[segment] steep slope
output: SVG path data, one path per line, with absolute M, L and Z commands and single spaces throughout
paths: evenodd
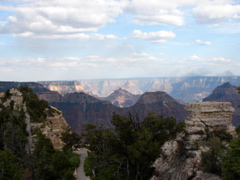
M 63 113 L 63 115 L 66 119 L 68 123 L 73 129 L 74 131 L 79 132 L 83 129 L 83 124 L 87 123 L 91 123 L 101 125 L 109 126 L 110 124 L 110 120 L 112 116 L 113 112 L 115 112 L 117 107 L 113 106 L 110 102 L 101 101 L 96 98 L 84 93 L 71 93 L 64 95 L 61 102 L 51 102 L 50 104 L 60 109 Z
M 233 122 L 232 120 L 233 125 L 237 125 L 240 124 L 240 108 L 237 106 L 240 105 L 240 94 L 238 94 L 237 87 L 232 85 L 231 84 L 227 82 L 222 85 L 217 87 L 212 93 L 212 94 L 202 100 L 205 101 L 209 101 L 226 102 L 231 102 L 232 105 L 235 110 L 233 114 Z
M 127 91 L 123 89 L 119 88 L 120 89 L 116 90 L 111 94 L 107 97 L 101 98 L 99 98 L 100 100 L 107 101 L 111 102 L 113 105 L 121 107 L 129 107 L 135 104 L 139 98 L 140 96 L 141 95 L 136 95 L 132 94 Z

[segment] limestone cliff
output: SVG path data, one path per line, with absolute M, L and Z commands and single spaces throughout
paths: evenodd
M 201 145 L 197 145 L 198 142 L 206 139 L 207 133 L 207 129 L 210 133 L 215 130 L 223 130 L 230 133 L 234 136 L 236 136 L 235 128 L 231 125 L 233 109 L 231 103 L 225 102 L 194 102 L 196 103 L 191 103 L 186 106 L 186 109 L 192 113 L 187 117 L 186 122 L 186 133 L 181 134 L 174 140 L 165 143 L 162 147 L 162 153 L 160 157 L 154 162 L 153 166 L 156 170 L 156 175 L 151 180 L 213 180 L 218 180 L 221 178 L 212 174 L 204 173 L 202 170 L 201 159 L 201 155 L 202 151 L 206 151 L 205 147 Z

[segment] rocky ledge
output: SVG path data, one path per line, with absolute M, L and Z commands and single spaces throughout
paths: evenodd
M 231 105 L 231 103 L 225 102 L 196 102 L 188 104 L 185 109 L 191 112 L 185 121 L 186 125 L 186 132 L 178 135 L 176 139 L 171 141 L 166 142 L 162 147 L 162 153 L 160 157 L 154 162 L 153 166 L 156 171 L 156 175 L 151 178 L 151 180 L 206 180 L 217 180 L 222 179 L 215 175 L 203 172 L 201 162 L 201 153 L 207 149 L 203 146 L 199 146 L 198 142 L 205 140 L 209 132 L 220 130 L 225 131 L 229 133 L 233 136 L 236 136 L 235 127 L 231 123 L 234 110 Z

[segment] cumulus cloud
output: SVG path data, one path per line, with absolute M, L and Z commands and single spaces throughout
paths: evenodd
M 198 4 L 194 9 L 193 7 L 193 12 L 196 22 L 200 24 L 206 24 L 213 23 L 213 24 L 231 20 L 238 19 L 240 18 L 240 5 L 236 4 L 230 4 L 230 1 L 222 0 L 215 0 L 213 1 L 203 1 Z
M 158 24 L 169 25 L 176 25 L 180 26 L 184 24 L 184 13 L 176 8 L 179 4 L 179 2 L 174 0 L 167 1 L 149 0 L 144 0 L 140 1 L 136 0 L 132 0 L 128 5 L 126 8 L 126 11 L 132 13 L 134 17 L 135 21 L 135 23 L 142 25 L 154 25 Z M 186 4 L 188 4 L 186 0 Z
M 66 1 L 58 0 L 50 1 L 41 0 L 37 1 L 29 1 L 28 3 L 18 4 L 15 6 L 0 6 L 0 10 L 10 12 L 13 14 L 9 16 L 1 23 L 0 29 L 0 33 L 13 34 L 21 36 L 32 36 L 36 35 L 41 36 L 54 35 L 58 36 L 65 35 L 69 37 L 74 34 L 78 34 L 89 32 L 94 32 L 108 23 L 115 22 L 114 17 L 118 16 L 122 11 L 123 2 L 115 0 L 108 0 L 88 1 L 82 0 Z
M 196 0 L 169 0 L 165 1 L 153 0 L 142 0 L 140 1 L 136 0 L 132 0 L 125 8 L 126 12 L 133 14 L 135 24 L 146 25 L 154 25 L 158 24 L 163 25 L 174 25 L 181 26 L 185 24 L 185 14 L 192 14 L 194 17 L 197 23 L 201 24 L 220 23 L 225 21 L 232 20 L 240 18 L 240 5 L 231 0 L 200 0 L 202 1 Z M 188 8 L 190 11 L 185 10 L 182 8 Z
M 174 33 L 171 31 L 164 31 L 148 32 L 143 32 L 140 30 L 134 30 L 132 33 L 132 37 L 138 39 L 140 39 L 155 43 L 164 43 L 168 41 L 166 40 L 172 39 L 176 37 L 175 33 Z
M 202 58 L 196 55 L 192 55 L 190 58 L 190 59 L 197 60 L 202 60 Z
M 195 43 L 201 45 L 211 45 L 213 43 L 210 41 L 208 41 L 196 40 Z

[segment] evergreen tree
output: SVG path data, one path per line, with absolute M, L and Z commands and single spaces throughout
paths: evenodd
M 114 127 L 111 129 L 100 126 L 98 127 L 88 123 L 85 127 L 85 131 L 82 135 L 87 139 L 85 143 L 90 151 L 86 163 L 85 167 L 88 175 L 92 176 L 95 179 L 147 179 L 152 175 L 153 169 L 151 165 L 159 155 L 161 151 L 161 147 L 165 141 L 175 138 L 178 132 L 182 131 L 184 127 L 182 123 L 177 124 L 175 119 L 171 117 L 165 118 L 162 116 L 158 116 L 152 113 L 147 116 L 142 122 L 136 117 L 135 117 L 130 114 L 129 118 L 118 115 L 117 114 L 113 115 L 111 122 Z

